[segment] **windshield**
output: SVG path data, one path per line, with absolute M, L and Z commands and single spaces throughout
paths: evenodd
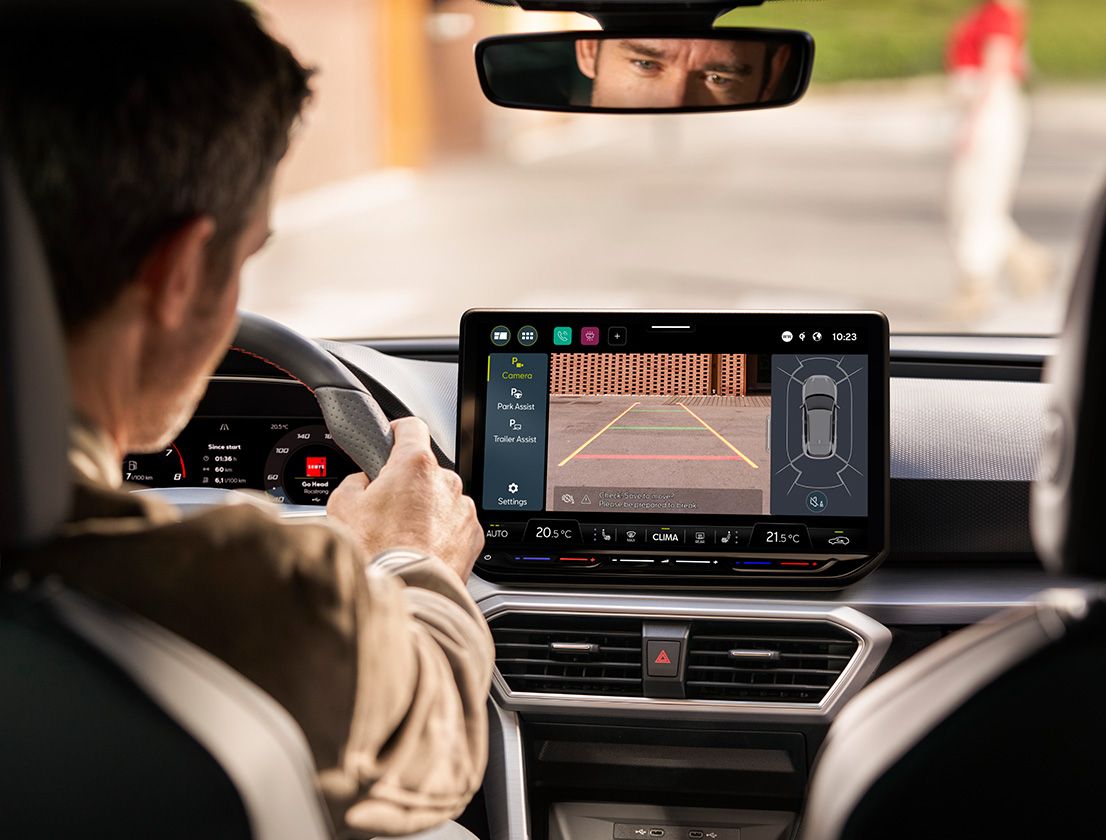
M 813 85 L 806 99 L 786 109 L 734 114 L 642 116 L 538 113 L 497 108 L 483 101 L 473 65 L 473 44 L 485 35 L 595 26 L 580 15 L 526 13 L 467 0 L 316 3 L 311 0 L 258 0 L 272 30 L 317 70 L 314 99 L 279 175 L 273 239 L 245 270 L 242 305 L 320 338 L 454 336 L 460 314 L 470 307 L 653 308 L 873 308 L 887 312 L 894 332 L 1051 334 L 1057 332 L 1091 206 L 1106 181 L 1106 5 L 1096 0 L 901 0 L 833 0 L 818 4 L 779 4 L 729 13 L 719 25 L 796 27 L 811 31 L 817 44 Z

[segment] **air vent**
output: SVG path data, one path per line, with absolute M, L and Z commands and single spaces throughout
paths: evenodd
M 585 615 L 563 616 L 507 614 L 492 620 L 491 627 L 496 649 L 496 661 L 499 671 L 512 691 L 521 692 L 622 696 L 642 696 L 642 633 L 640 620 Z
M 817 704 L 823 699 L 857 652 L 859 642 L 853 635 L 835 624 L 819 621 L 694 621 L 691 626 L 686 677 L 686 692 L 689 699 Z

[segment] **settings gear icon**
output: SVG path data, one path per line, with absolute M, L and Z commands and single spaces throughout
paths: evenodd
M 508 493 L 515 494 L 519 491 L 519 487 L 516 483 L 512 482 L 507 487 Z

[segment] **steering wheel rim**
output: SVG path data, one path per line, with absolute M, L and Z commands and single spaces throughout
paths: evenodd
M 300 382 L 311 391 L 320 407 L 324 421 L 335 443 L 372 479 L 376 478 L 387 460 L 393 444 L 393 436 L 388 418 L 364 385 L 332 355 L 313 341 L 277 322 L 253 313 L 239 312 L 240 322 L 231 349 L 261 360 Z

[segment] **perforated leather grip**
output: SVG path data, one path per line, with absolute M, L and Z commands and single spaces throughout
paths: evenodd
M 376 478 L 387 460 L 393 444 L 393 437 L 389 421 L 374 399 L 364 391 L 338 387 L 320 387 L 315 390 L 315 396 L 322 411 L 325 423 L 337 445 L 349 455 L 371 480 Z
M 240 316 L 240 324 L 233 348 L 258 358 L 297 379 L 312 391 L 321 409 L 326 424 L 336 444 L 372 479 L 376 478 L 387 459 L 393 444 L 393 438 L 388 418 L 374 399 L 351 372 L 331 354 L 314 342 L 270 319 L 251 313 L 242 312 Z

